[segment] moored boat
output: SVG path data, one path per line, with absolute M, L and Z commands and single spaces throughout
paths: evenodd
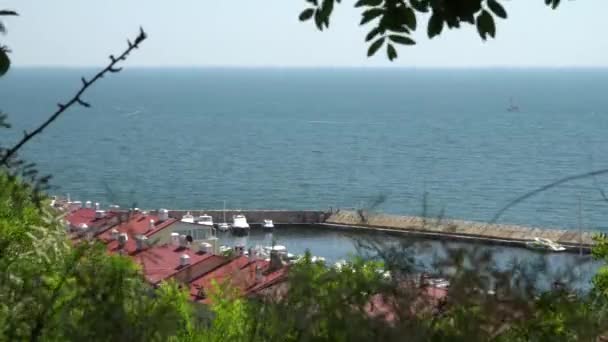
M 548 239 L 535 237 L 533 240 L 526 242 L 526 246 L 529 248 L 546 251 L 553 252 L 561 252 L 566 250 L 566 248 L 560 244 Z
M 194 216 L 189 212 L 186 213 L 186 214 L 182 216 L 181 221 L 181 222 L 188 223 L 194 223 Z
M 261 226 L 265 229 L 273 229 L 274 227 L 273 221 L 269 219 L 265 219 L 263 225 Z
M 234 215 L 233 217 L 232 232 L 237 235 L 245 235 L 249 233 L 250 227 L 245 216 L 243 215 Z

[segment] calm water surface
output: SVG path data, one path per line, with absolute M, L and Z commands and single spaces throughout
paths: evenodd
M 399 69 L 129 69 L 98 84 L 84 97 L 94 108 L 71 110 L 23 152 L 44 171 L 53 174 L 57 193 L 70 193 L 73 198 L 149 208 L 221 208 L 224 199 L 231 208 L 317 209 L 364 206 L 380 201 L 377 210 L 405 214 L 421 214 L 424 192 L 428 193 L 428 214 L 473 220 L 488 220 L 512 198 L 558 178 L 608 166 L 608 96 L 608 70 L 427 70 Z M 80 75 L 91 75 L 92 69 L 14 69 L 0 81 L 0 110 L 9 113 L 15 129 L 1 137 L 3 143 L 14 141 L 23 129 L 31 129 L 79 86 Z M 608 184 L 604 176 L 570 183 L 546 192 L 509 210 L 500 221 L 552 227 L 573 227 L 577 225 L 577 197 L 582 196 L 582 221 L 586 228 L 601 229 L 608 227 L 608 206 L 597 189 Z M 510 97 L 522 108 L 518 113 L 506 112 Z M 329 245 L 344 242 L 338 238 Z

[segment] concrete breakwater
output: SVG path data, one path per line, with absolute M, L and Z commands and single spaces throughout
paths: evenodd
M 512 245 L 522 245 L 527 241 L 535 237 L 550 239 L 570 248 L 581 247 L 587 251 L 594 245 L 593 236 L 595 232 L 557 229 L 546 229 L 513 225 L 484 223 L 458 220 L 425 218 L 410 216 L 403 216 L 373 213 L 360 213 L 356 211 L 341 211 L 332 213 L 325 221 L 325 225 L 339 227 L 347 227 L 400 232 L 426 236 L 433 238 L 455 239 Z
M 276 224 L 316 224 L 324 222 L 329 215 L 321 211 L 307 210 L 309 211 L 285 210 L 238 210 L 228 209 L 224 212 L 223 210 L 169 210 L 169 216 L 180 219 L 188 212 L 192 215 L 196 217 L 204 214 L 212 216 L 214 222 L 219 223 L 224 221 L 224 214 L 228 223 L 231 223 L 233 215 L 241 214 L 245 216 L 250 224 L 260 224 L 266 219 L 270 219 Z
M 570 251 L 578 251 L 579 247 L 588 252 L 594 244 L 593 238 L 594 232 L 573 230 L 539 228 L 504 224 L 493 224 L 481 222 L 447 219 L 425 218 L 413 216 L 404 216 L 379 213 L 368 213 L 351 210 L 341 210 L 330 212 L 311 210 L 243 210 L 227 209 L 226 211 L 220 210 L 169 210 L 169 216 L 179 219 L 188 212 L 195 217 L 205 214 L 212 216 L 214 223 L 224 222 L 224 214 L 227 222 L 232 222 L 232 216 L 238 214 L 245 215 L 249 223 L 254 227 L 260 224 L 266 219 L 270 219 L 277 225 L 313 225 L 326 228 L 357 229 L 416 235 L 434 239 L 444 239 L 517 246 L 524 246 L 526 242 L 536 237 L 550 239 L 568 247 Z

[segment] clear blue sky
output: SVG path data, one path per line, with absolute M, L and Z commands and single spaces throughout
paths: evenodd
M 608 31 L 608 0 L 564 0 L 558 10 L 554 11 L 545 6 L 543 0 L 502 0 L 510 15 L 510 19 L 498 23 L 497 39 L 482 43 L 472 26 L 459 30 L 445 31 L 438 39 L 428 40 L 426 36 L 426 24 L 420 26 L 416 36 L 419 45 L 400 49 L 398 62 L 388 63 L 384 53 L 369 60 L 366 56 L 366 45 L 363 41 L 366 28 L 358 27 L 360 12 L 352 7 L 354 0 L 345 0 L 337 7 L 329 32 L 318 32 L 311 23 L 300 23 L 296 17 L 306 4 L 304 0 L 183 0 L 175 1 L 143 0 L 0 0 L 0 7 L 18 10 L 22 16 L 5 20 L 10 32 L 0 40 L 13 50 L 14 64 L 20 66 L 44 65 L 53 66 L 96 66 L 106 62 L 107 55 L 122 50 L 127 37 L 133 37 L 141 24 L 151 37 L 128 64 L 142 66 L 372 66 L 443 67 L 537 66 L 564 67 L 578 66 L 587 67 L 608 66 L 608 39 L 603 34 Z

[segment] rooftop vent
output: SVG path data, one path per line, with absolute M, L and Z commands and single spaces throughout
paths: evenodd
M 106 212 L 103 210 L 96 210 L 95 213 L 95 218 L 98 219 L 104 218 L 106 216 Z
M 201 242 L 199 246 L 199 251 L 206 254 L 208 253 L 212 253 L 213 247 L 214 246 L 209 243 L 205 242 Z
M 179 234 L 175 232 L 174 232 L 172 233 L 171 234 L 171 244 L 174 246 L 179 246 Z
M 151 220 L 150 218 L 149 225 L 148 229 L 149 231 L 154 229 L 155 227 L 155 222 L 152 218 Z
M 100 203 L 96 202 L 95 205 L 95 210 L 100 210 L 101 208 L 101 207 Z
M 115 227 L 113 230 L 112 228 L 110 235 L 111 235 L 111 239 L 113 240 L 117 240 L 119 236 L 119 232 Z
M 147 242 L 148 238 L 145 236 L 137 236 L 136 239 L 136 247 L 137 251 L 141 251 L 142 250 L 147 246 Z
M 186 254 L 182 254 L 180 257 L 180 264 L 181 266 L 185 266 L 190 264 L 190 256 Z
M 85 204 L 85 208 L 92 208 L 92 202 L 90 201 L 86 201 Z
M 169 213 L 167 209 L 162 209 L 161 207 L 158 212 L 159 221 L 165 221 L 169 219 Z
M 128 240 L 128 236 L 127 233 L 120 233 L 118 236 L 118 242 L 120 247 L 123 248 L 126 244 Z
M 187 247 L 187 241 L 188 243 L 186 235 L 180 235 L 179 238 L 179 246 L 181 247 L 185 247 L 183 248 Z

